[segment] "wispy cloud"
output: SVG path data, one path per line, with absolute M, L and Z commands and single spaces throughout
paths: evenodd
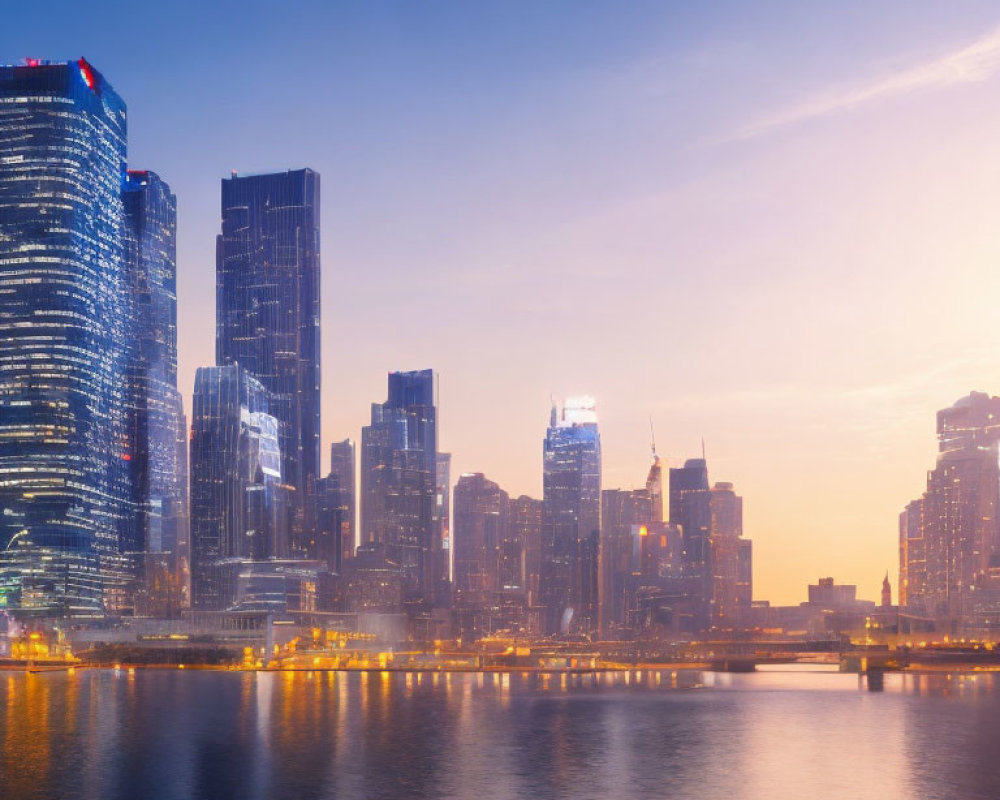
M 931 365 L 899 375 L 895 380 L 877 383 L 853 385 L 789 383 L 771 386 L 737 388 L 730 391 L 678 394 L 664 405 L 674 410 L 739 408 L 747 410 L 763 409 L 776 410 L 782 413 L 795 409 L 809 409 L 818 416 L 827 419 L 832 411 L 845 411 L 852 408 L 863 410 L 869 416 L 878 416 L 880 411 L 898 417 L 907 403 L 921 410 L 926 402 L 936 403 L 940 407 L 972 389 L 987 391 L 989 387 L 967 386 L 966 381 L 972 376 L 994 373 L 1000 361 L 996 352 L 986 348 L 970 348 L 967 352 L 946 362 Z M 879 428 L 885 428 L 884 421 L 878 420 Z
M 780 128 L 850 110 L 871 102 L 914 92 L 941 89 L 960 84 L 984 81 L 1000 71 L 1000 27 L 989 34 L 956 51 L 916 66 L 911 67 L 863 86 L 826 93 L 751 122 L 721 141 L 736 141 L 749 139 Z

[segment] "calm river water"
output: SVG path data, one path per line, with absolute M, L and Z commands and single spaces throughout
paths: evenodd
M 648 673 L 600 680 L 465 674 L 439 675 L 161 671 L 85 671 L 31 675 L 0 672 L 0 798 L 78 798 L 121 799 L 383 798 L 678 798 L 764 800 L 799 798 L 995 800 L 1000 797 L 1000 675 L 888 675 L 883 693 L 868 692 L 855 676 L 808 668 L 788 668 L 741 675 Z

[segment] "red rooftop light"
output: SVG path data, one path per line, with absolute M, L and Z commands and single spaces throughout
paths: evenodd
M 88 87 L 93 91 L 95 90 L 96 82 L 96 77 L 92 68 L 85 59 L 81 58 L 77 63 L 79 67 L 81 75 Z

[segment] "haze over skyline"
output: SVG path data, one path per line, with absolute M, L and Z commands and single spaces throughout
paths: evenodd
M 511 493 L 541 496 L 541 451 L 551 395 L 591 394 L 598 399 L 606 488 L 641 486 L 648 466 L 650 416 L 655 422 L 658 450 L 673 466 L 698 454 L 705 437 L 711 481 L 732 481 L 745 500 L 745 530 L 755 543 L 755 597 L 785 604 L 803 600 L 807 583 L 828 574 L 876 598 L 883 573 L 897 571 L 896 517 L 935 462 L 934 413 L 972 390 L 1000 392 L 1000 334 L 993 323 L 999 279 L 1000 145 L 993 134 L 1000 119 L 1000 11 L 989 3 L 885 3 L 802 8 L 791 3 L 697 9 L 657 3 L 510 5 L 312 3 L 172 3 L 169 11 L 116 2 L 42 2 L 6 10 L 0 41 L 6 60 L 89 58 L 129 104 L 129 165 L 158 172 L 178 196 L 180 382 L 188 415 L 195 368 L 214 363 L 215 239 L 220 227 L 219 183 L 233 168 L 241 173 L 311 167 L 323 175 L 323 443 L 359 435 L 372 403 L 384 400 L 385 372 L 433 367 L 441 377 L 441 449 L 454 453 L 453 476 L 480 470 Z

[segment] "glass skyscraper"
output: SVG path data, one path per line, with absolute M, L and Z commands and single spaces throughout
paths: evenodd
M 355 475 L 356 469 L 355 442 L 349 439 L 331 443 L 330 476 L 336 478 L 341 504 L 340 522 L 341 526 L 341 550 L 340 563 L 353 557 L 355 552 L 356 510 L 356 482 Z
M 371 424 L 362 429 L 361 504 L 362 544 L 374 544 L 385 559 L 402 569 L 405 575 L 408 600 L 426 605 L 435 603 L 441 591 L 437 569 L 440 564 L 441 533 L 436 514 L 438 454 L 437 449 L 437 416 L 434 373 L 430 370 L 389 373 L 387 402 L 371 406 Z
M 590 398 L 568 398 L 559 417 L 554 405 L 543 448 L 543 489 L 541 602 L 545 609 L 545 633 L 596 630 L 598 622 L 598 570 L 601 488 L 601 444 L 594 401 Z
M 292 511 L 293 553 L 298 556 L 308 555 L 310 534 L 314 521 L 313 499 L 320 470 L 320 176 L 310 169 L 282 173 L 232 177 L 222 181 L 222 231 L 217 241 L 217 312 L 216 364 L 237 364 L 258 379 L 270 394 L 270 413 L 278 419 L 284 480 L 295 489 Z
M 135 321 L 129 384 L 131 466 L 138 535 L 147 552 L 177 555 L 178 545 L 187 541 L 187 473 L 186 434 L 181 395 L 177 388 L 176 207 L 176 201 L 167 184 L 151 171 L 128 171 L 123 188 L 126 261 Z
M 137 545 L 131 525 L 126 408 L 128 344 L 134 336 L 122 242 L 123 218 L 122 185 L 126 155 L 126 106 L 101 74 L 83 59 L 75 62 L 0 66 L 0 604 L 42 614 L 95 615 L 118 604 L 126 571 L 122 555 Z
M 278 420 L 269 413 L 269 394 L 260 382 L 237 364 L 197 369 L 193 401 L 190 468 L 192 605 L 201 610 L 225 610 L 235 604 L 238 573 L 247 562 L 287 557 L 286 496 L 282 480 Z
M 684 590 L 691 600 L 692 616 L 688 627 L 693 631 L 707 630 L 711 625 L 712 569 L 711 535 L 712 529 L 711 499 L 706 459 L 687 459 L 682 467 L 669 469 L 669 517 L 671 523 L 680 527 L 682 536 L 682 579 Z

